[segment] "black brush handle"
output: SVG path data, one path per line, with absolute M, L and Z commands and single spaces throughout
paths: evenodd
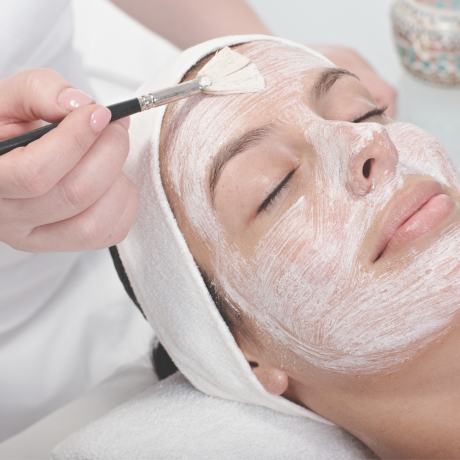
M 0 141 L 0 156 L 18 147 L 26 146 L 30 143 L 40 138 L 58 126 L 59 122 L 58 123 L 50 124 L 26 133 L 7 139 Z M 107 108 L 111 111 L 112 115 L 110 122 L 132 115 L 141 111 L 141 106 L 139 100 L 136 98 L 108 106 Z

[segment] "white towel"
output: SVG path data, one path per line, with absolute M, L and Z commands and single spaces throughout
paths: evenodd
M 331 424 L 320 416 L 279 396 L 269 394 L 255 377 L 213 302 L 169 206 L 161 181 L 159 165 L 159 139 L 165 107 L 161 107 L 133 117 L 130 132 L 131 148 L 124 172 L 138 186 L 140 193 L 140 210 L 136 221 L 125 241 L 119 245 L 119 253 L 138 301 L 161 342 L 179 369 L 196 388 L 207 394 L 245 403 L 257 404 L 287 414 L 306 417 Z M 301 45 L 275 37 L 255 35 L 218 38 L 196 46 L 185 51 L 141 87 L 138 95 L 179 83 L 187 71 L 201 59 L 211 53 L 224 47 L 259 40 L 274 41 L 305 50 L 331 64 L 324 57 Z
M 179 372 L 145 391 L 70 437 L 54 449 L 50 457 L 54 460 L 124 460 L 128 459 L 145 460 L 165 459 L 210 460 L 218 459 L 247 460 L 253 459 L 326 460 L 350 460 L 378 458 L 358 440 L 340 428 L 319 423 L 306 418 L 286 415 L 261 407 L 226 400 L 205 395 L 195 389 Z

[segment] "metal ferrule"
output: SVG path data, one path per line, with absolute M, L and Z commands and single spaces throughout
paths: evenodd
M 160 106 L 165 105 L 174 101 L 182 99 L 201 92 L 205 88 L 212 85 L 211 80 L 207 77 L 200 77 L 188 82 L 183 83 L 138 97 L 139 102 L 141 107 L 141 111 L 149 110 L 149 109 Z

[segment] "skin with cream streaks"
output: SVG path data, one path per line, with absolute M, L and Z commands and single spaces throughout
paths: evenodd
M 256 94 L 220 97 L 203 95 L 177 104 L 166 114 L 160 151 L 163 182 L 177 220 L 197 263 L 210 277 L 243 323 L 232 331 L 248 361 L 257 362 L 254 372 L 267 390 L 303 404 L 355 434 L 383 457 L 443 458 L 445 452 L 456 455 L 460 446 L 451 428 L 458 425 L 456 386 L 460 371 L 451 368 L 452 357 L 459 353 L 455 344 L 460 283 L 458 254 L 460 247 L 459 176 L 441 145 L 432 136 L 417 127 L 388 119 L 356 77 L 337 69 L 320 57 L 301 49 L 260 41 L 236 48 L 255 63 L 265 79 L 266 91 Z M 433 423 L 435 410 L 444 414 Z

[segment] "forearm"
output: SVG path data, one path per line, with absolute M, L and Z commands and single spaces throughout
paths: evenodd
M 213 38 L 229 35 L 250 34 L 271 34 L 249 5 L 243 0 L 111 0 L 118 6 L 131 16 L 156 33 L 164 37 L 179 47 L 183 49 Z

